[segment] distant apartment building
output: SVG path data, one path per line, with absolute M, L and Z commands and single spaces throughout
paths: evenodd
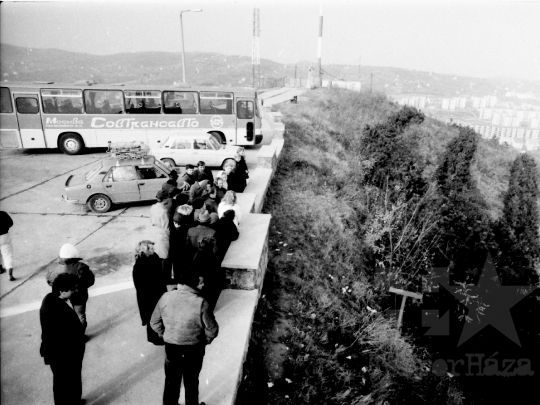
M 444 98 L 440 101 L 442 101 L 442 106 L 441 108 L 446 110 L 450 109 L 450 99 L 446 98 Z
M 524 93 L 513 91 L 508 91 L 510 92 L 506 92 L 505 96 L 508 97 L 514 97 L 520 99 L 535 99 L 537 98 L 535 94 L 531 92 L 522 92 Z
M 488 108 L 484 109 L 480 109 L 479 112 L 479 118 L 482 119 L 487 120 L 491 120 L 493 115 L 493 110 Z
M 537 141 L 540 140 L 540 130 L 538 129 L 523 128 L 511 127 L 497 126 L 491 125 L 484 125 L 476 124 L 473 129 L 480 134 L 485 138 L 490 139 L 494 137 L 501 138 L 521 138 L 535 140 Z
M 529 127 L 532 129 L 540 128 L 540 118 L 532 118 L 529 122 Z
M 502 116 L 504 116 L 499 112 L 493 112 L 492 115 L 491 124 L 496 125 L 500 125 L 502 120 Z

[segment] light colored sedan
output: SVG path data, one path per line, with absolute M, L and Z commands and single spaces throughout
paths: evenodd
M 157 159 L 169 164 L 173 167 L 178 166 L 183 166 L 190 164 L 197 166 L 198 161 L 204 161 L 207 167 L 221 167 L 226 160 L 233 159 L 238 149 L 238 146 L 226 145 L 221 144 L 219 138 L 211 134 L 176 134 L 172 135 L 158 148 L 152 149 L 149 153 Z

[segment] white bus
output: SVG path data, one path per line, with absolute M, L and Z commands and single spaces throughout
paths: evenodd
M 221 138 L 223 144 L 238 145 L 254 145 L 262 142 L 261 120 L 256 91 L 252 89 L 230 88 L 183 87 L 156 85 L 99 85 L 88 82 L 83 85 L 44 83 L 12 83 L 4 82 L 0 88 L 0 148 L 60 148 L 65 154 L 76 155 L 86 147 L 107 147 L 109 143 L 134 141 L 147 142 L 150 147 L 158 147 L 172 133 L 188 131 L 192 133 L 213 133 Z

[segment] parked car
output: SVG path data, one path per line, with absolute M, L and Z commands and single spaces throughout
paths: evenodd
M 70 175 L 65 184 L 65 194 L 61 197 L 67 202 L 77 204 L 86 204 L 93 212 L 102 213 L 109 211 L 112 205 L 116 203 L 125 203 L 137 201 L 156 200 L 156 195 L 168 178 L 172 169 L 151 155 L 140 157 L 110 157 L 103 160 L 85 174 L 81 176 Z
M 238 146 L 226 145 L 222 144 L 219 136 L 212 134 L 205 134 L 196 133 L 192 134 L 173 134 L 163 143 L 161 147 L 151 149 L 149 153 L 157 159 L 169 164 L 173 167 L 189 164 L 197 165 L 198 161 L 204 161 L 207 167 L 222 167 L 223 163 L 228 159 L 234 159 L 235 154 L 238 150 Z

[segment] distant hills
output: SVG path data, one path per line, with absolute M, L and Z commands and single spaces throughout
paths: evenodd
M 71 83 L 76 81 L 93 79 L 98 83 L 124 83 L 131 82 L 153 84 L 170 84 L 181 81 L 182 73 L 181 55 L 179 53 L 161 52 L 122 53 L 111 55 L 96 55 L 52 49 L 24 48 L 7 44 L 0 44 L 0 75 L 3 81 L 52 81 L 60 83 Z M 473 95 L 504 95 L 505 91 L 531 92 L 540 94 L 540 82 L 506 78 L 496 78 L 486 79 L 419 71 L 388 67 L 341 65 L 323 65 L 324 74 L 323 79 L 334 80 L 342 79 L 362 82 L 363 89 L 384 92 L 390 95 L 401 94 L 416 94 L 440 96 Z M 214 86 L 252 86 L 252 66 L 250 57 L 215 53 L 189 52 L 186 56 L 186 79 L 191 84 Z M 286 77 L 291 78 L 296 77 L 306 79 L 308 69 L 312 62 L 302 60 L 295 65 L 285 65 L 265 59 L 261 59 L 260 71 L 264 81 L 260 87 L 271 87 L 282 86 Z

